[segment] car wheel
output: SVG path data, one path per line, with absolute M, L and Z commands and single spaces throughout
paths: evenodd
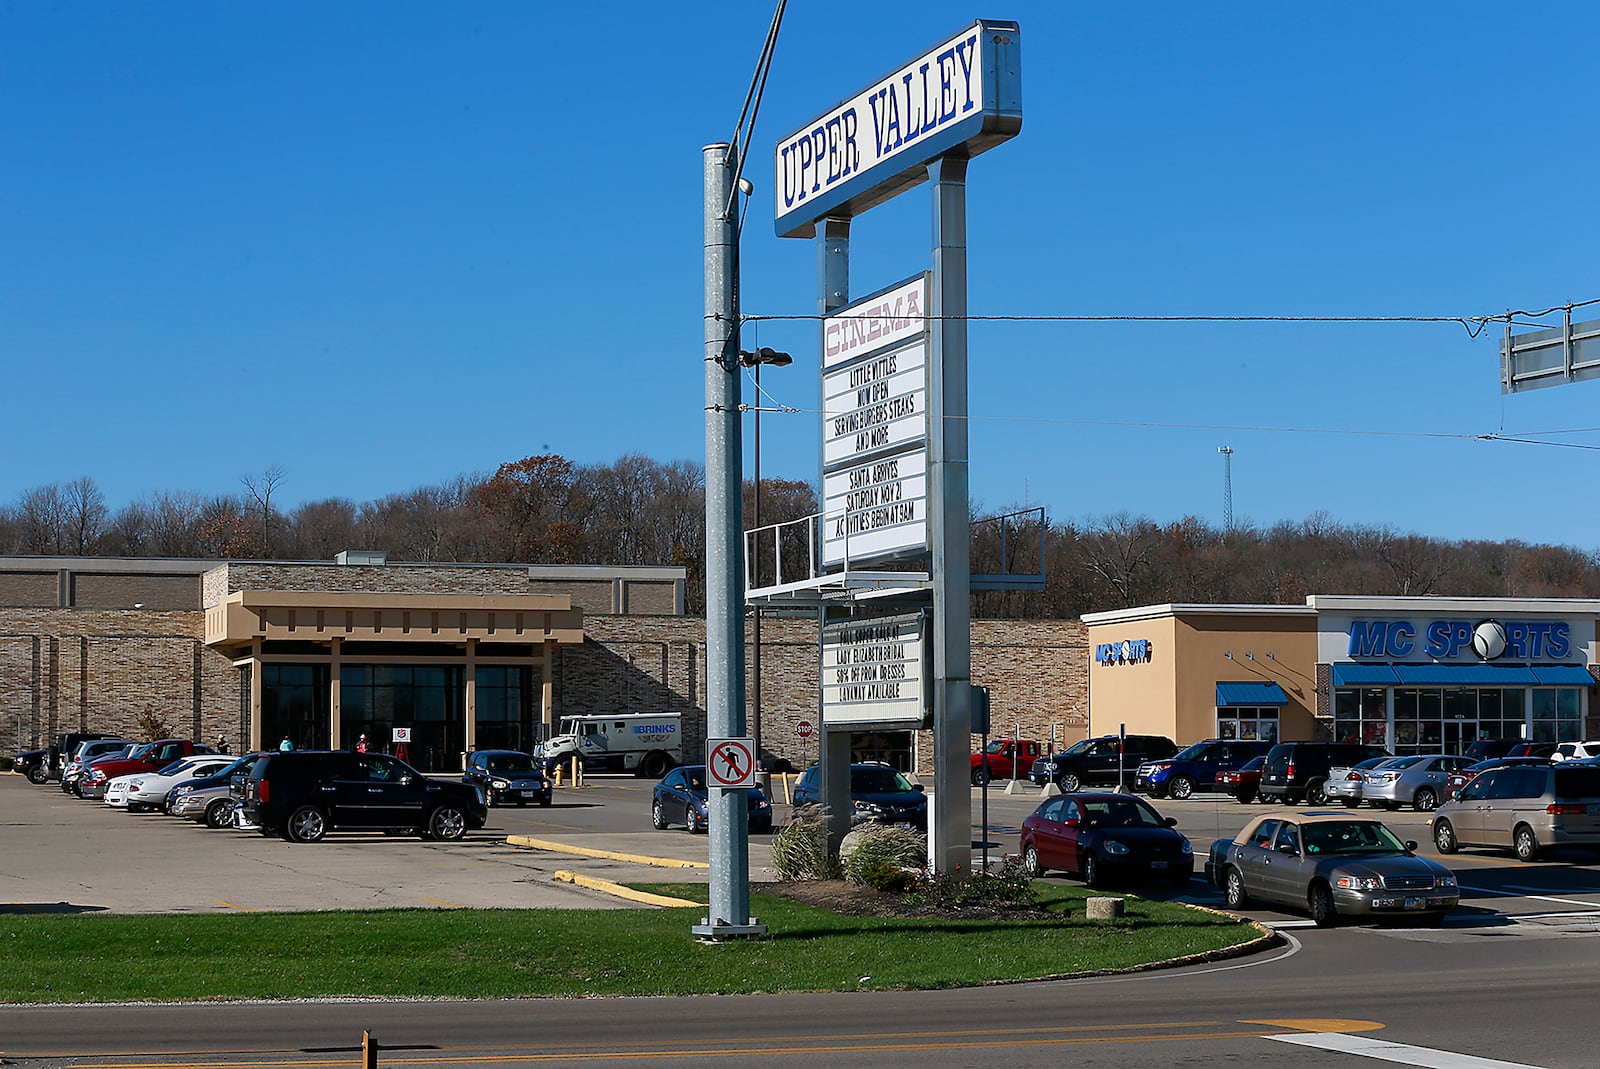
M 1317 927 L 1326 928 L 1336 926 L 1339 920 L 1332 891 L 1329 885 L 1319 881 L 1311 887 L 1308 898 L 1308 904 L 1312 919 Z
M 311 805 L 302 805 L 292 812 L 284 825 L 283 837 L 291 842 L 314 843 L 323 838 L 327 830 L 326 816 L 316 807 Z
M 1240 804 L 1250 804 L 1256 800 L 1256 795 L 1252 792 L 1240 792 L 1234 796 Z
M 654 800 L 652 804 L 651 813 L 652 825 L 657 830 L 666 830 L 669 826 L 662 803 L 658 800 Z
M 1074 793 L 1080 790 L 1082 786 L 1081 778 L 1077 774 L 1070 772 L 1065 772 L 1058 781 L 1061 790 L 1065 793 Z
M 80 799 L 84 798 L 82 787 L 80 783 L 75 781 L 71 787 L 71 793 L 76 797 Z
M 539 800 L 540 807 L 551 807 L 553 800 L 551 793 L 547 791 Z
M 452 841 L 462 839 L 466 830 L 466 817 L 462 810 L 455 805 L 447 803 L 436 807 L 427 818 L 426 833 L 427 837 L 436 841 Z
M 687 831 L 691 834 L 697 834 L 706 829 L 705 825 L 693 804 L 686 806 L 685 821 Z
M 1438 806 L 1438 797 L 1433 789 L 1425 787 L 1419 789 L 1415 794 L 1413 800 L 1414 808 L 1418 811 L 1431 811 Z
M 204 821 L 207 827 L 213 829 L 220 829 L 232 823 L 231 816 L 231 803 L 224 799 L 218 799 L 207 806 L 204 816 Z
M 1168 795 L 1175 800 L 1182 800 L 1187 799 L 1193 794 L 1194 786 L 1193 781 L 1185 776 L 1178 776 L 1171 779 L 1168 784 Z
M 1439 852 L 1443 854 L 1452 854 L 1457 852 L 1459 848 L 1459 843 L 1450 822 L 1446 820 L 1440 820 L 1435 823 L 1433 830 L 1434 843 Z
M 1322 781 L 1315 781 L 1308 785 L 1306 792 L 1306 800 L 1309 805 L 1320 806 L 1327 804 L 1328 800 Z
M 42 785 L 48 782 L 49 777 L 47 768 L 42 764 L 36 764 L 28 767 L 26 775 L 29 782 L 38 785 Z
M 1102 881 L 1099 864 L 1094 854 L 1090 853 L 1083 858 L 1081 877 L 1086 887 L 1099 887 Z
M 1224 882 L 1225 902 L 1228 909 L 1239 910 L 1247 908 L 1249 904 L 1249 895 L 1246 889 L 1242 874 L 1238 869 L 1230 866 L 1226 869 Z
M 1517 825 L 1513 835 L 1513 848 L 1518 859 L 1525 862 L 1532 862 L 1538 858 L 1540 851 L 1540 845 L 1533 831 L 1527 824 Z
M 1039 878 L 1046 871 L 1040 862 L 1036 848 L 1030 844 L 1025 848 L 1023 858 L 1023 866 L 1025 871 L 1030 878 Z
M 972 785 L 981 787 L 986 785 L 991 781 L 991 776 L 987 765 L 980 765 L 972 770 L 971 780 Z

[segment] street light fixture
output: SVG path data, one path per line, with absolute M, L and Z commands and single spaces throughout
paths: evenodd
M 793 362 L 792 355 L 766 347 L 760 347 L 753 352 L 740 350 L 739 358 L 740 365 L 753 369 L 756 392 L 756 404 L 754 410 L 754 488 L 751 528 L 761 527 L 761 419 L 760 370 L 762 365 L 787 366 Z M 757 605 L 754 618 L 752 669 L 752 737 L 757 765 L 761 767 L 762 759 L 761 717 L 762 703 L 761 630 L 762 610 Z

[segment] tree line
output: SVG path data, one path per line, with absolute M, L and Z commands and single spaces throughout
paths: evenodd
M 379 549 L 396 561 L 684 566 L 690 612 L 704 609 L 705 478 L 699 463 L 626 455 L 609 464 L 581 465 L 553 453 L 501 464 L 493 473 L 473 474 L 364 502 L 332 497 L 285 508 L 281 502 L 289 474 L 278 465 L 241 477 L 239 493 L 210 495 L 163 490 L 113 509 L 92 477 L 34 487 L 0 509 L 0 553 L 81 556 L 326 560 L 345 549 Z M 1075 618 L 1085 613 L 1157 603 L 1303 604 L 1307 594 L 1600 597 L 1600 558 L 1572 547 L 1523 543 L 1441 540 L 1380 526 L 1344 525 L 1321 511 L 1301 520 L 1218 529 L 1193 516 L 1166 522 L 1121 513 L 1077 521 L 1049 521 L 1041 511 L 996 510 L 972 517 L 972 569 L 978 576 L 1044 576 L 1042 588 L 976 591 L 973 611 L 983 618 Z M 818 512 L 816 489 L 806 481 L 764 478 L 759 489 L 762 524 L 796 520 Z M 803 526 L 785 535 L 784 560 L 792 565 L 807 557 Z M 755 515 L 756 487 L 747 481 L 743 497 L 747 522 Z

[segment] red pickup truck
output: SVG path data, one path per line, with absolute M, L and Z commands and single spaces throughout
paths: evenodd
M 990 742 L 984 752 L 971 754 L 971 782 L 976 786 L 982 786 L 994 778 L 1017 779 L 1027 779 L 1033 762 L 1044 753 L 1041 743 L 1033 740 L 998 739 Z
M 113 778 L 129 774 L 155 772 L 176 759 L 196 753 L 213 753 L 212 747 L 185 739 L 163 739 L 140 745 L 126 757 L 112 758 L 93 763 L 81 779 L 82 797 L 99 798 L 103 796 L 106 784 Z

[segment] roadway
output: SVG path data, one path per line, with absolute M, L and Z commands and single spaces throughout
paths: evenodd
M 377 1037 L 382 1065 L 696 1064 L 733 1059 L 853 1066 L 1057 1065 L 1066 1060 L 1110 1067 L 1241 1065 L 1323 1067 L 1404 1064 L 1474 1069 L 1591 1067 L 1598 1062 L 1587 1036 L 1588 977 L 1600 945 L 1600 873 L 1587 853 L 1526 864 L 1501 855 L 1473 851 L 1445 859 L 1462 880 L 1463 908 L 1441 929 L 1365 926 L 1316 931 L 1303 917 L 1264 911 L 1249 914 L 1282 931 L 1283 945 L 1243 960 L 1148 973 L 942 992 L 491 1002 L 345 1002 L 0 1008 L 0 1053 L 18 1065 L 175 1066 L 356 1065 L 362 1028 Z M 318 866 L 322 852 L 342 851 L 347 878 L 313 890 L 374 901 L 366 869 L 421 868 L 413 883 L 374 902 L 393 906 L 408 896 L 448 909 L 455 871 L 464 868 L 509 900 L 535 899 L 549 888 L 570 904 L 594 905 L 594 892 L 555 888 L 549 877 L 556 867 L 637 880 L 633 866 L 505 847 L 508 834 L 703 860 L 706 840 L 648 828 L 648 784 L 606 778 L 561 794 L 552 810 L 495 809 L 488 829 L 463 846 L 381 838 L 293 847 L 252 836 L 177 827 L 165 818 L 111 813 L 7 776 L 0 781 L 0 828 L 7 886 L 50 879 L 32 859 L 44 833 L 81 835 L 104 824 L 122 832 L 120 850 L 159 856 L 163 867 L 223 851 L 284 847 L 293 865 Z M 1203 853 L 1211 838 L 1232 834 L 1257 807 L 1202 796 L 1182 803 L 1158 802 Z M 1016 851 L 1015 828 L 1038 801 L 1037 791 L 1009 796 L 990 791 L 990 847 L 998 854 Z M 110 874 L 62 900 L 103 909 L 117 894 Z M 1405 811 L 1385 817 L 1405 837 L 1427 842 L 1424 816 Z M 1221 896 L 1197 880 L 1169 897 L 1218 907 Z M 213 888 L 209 906 L 195 893 L 189 908 L 227 909 L 216 902 L 243 891 Z M 752 842 L 752 877 L 763 879 L 765 841 Z M 685 936 L 684 952 L 702 954 L 715 969 L 715 950 Z M 105 868 L 125 880 L 137 860 Z M 649 879 L 672 878 L 672 870 L 650 870 Z M 289 887 L 309 869 L 290 872 Z

